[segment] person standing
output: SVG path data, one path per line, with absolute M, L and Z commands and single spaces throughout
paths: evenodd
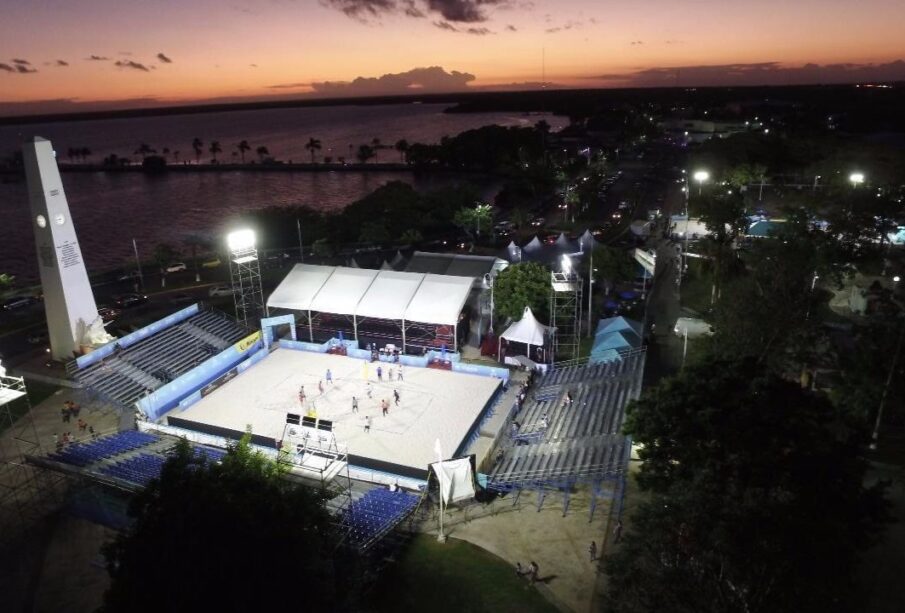
M 381 407 L 383 416 L 387 416 L 388 412 L 388 408 L 389 404 L 387 399 L 382 399 L 381 403 Z
M 319 380 L 318 385 L 319 394 L 323 395 L 324 389 L 323 380 Z
M 381 366 L 378 366 L 376 370 L 378 381 L 382 381 L 382 370 Z
M 357 397 L 353 396 L 352 399 L 352 411 L 353 413 L 357 413 L 359 408 L 358 405 L 358 401 Z
M 395 406 L 399 406 L 400 402 L 400 395 L 398 389 L 394 389 L 393 393 L 394 395 Z
M 397 370 L 397 378 L 400 382 L 404 381 L 403 372 L 402 366 L 400 365 Z
M 392 366 L 387 369 L 388 379 L 389 381 L 393 381 L 393 377 L 394 373 Z
M 618 543 L 621 541 L 621 537 L 623 528 L 622 520 L 617 520 L 613 533 L 614 539 L 614 543 Z
M 364 432 L 369 434 L 371 427 L 371 417 L 367 416 L 365 420 Z
M 366 391 L 368 399 L 372 399 L 372 394 L 373 390 L 372 386 L 370 382 L 366 382 Z
M 332 385 L 333 383 L 332 373 L 329 367 L 326 371 L 325 378 L 327 382 L 327 383 Z
M 591 562 L 596 561 L 597 557 L 597 547 L 596 542 L 592 540 L 588 548 L 589 557 Z
M 306 396 L 305 393 L 304 385 L 300 385 L 299 395 L 299 399 L 300 405 L 304 406 Z
M 532 560 L 529 565 L 529 571 L 530 579 L 531 583 L 535 583 L 538 579 L 539 568 L 536 562 Z

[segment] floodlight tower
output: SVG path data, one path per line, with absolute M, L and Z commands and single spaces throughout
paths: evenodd
M 583 279 L 573 270 L 571 258 L 567 255 L 563 255 L 561 259 L 561 271 L 551 272 L 550 326 L 555 327 L 553 349 L 554 359 L 573 359 L 578 357 L 582 311 L 582 299 Z
M 227 235 L 227 242 L 230 254 L 230 264 L 231 280 L 237 321 L 247 326 L 255 327 L 264 313 L 264 303 L 260 267 L 256 245 L 256 239 L 254 231 L 249 228 L 232 232 Z

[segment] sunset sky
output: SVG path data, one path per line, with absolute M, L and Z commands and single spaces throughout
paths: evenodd
M 750 0 L 533 0 L 33 0 L 4 4 L 0 21 L 0 115 L 55 111 L 183 103 L 211 99 L 253 99 L 274 96 L 347 96 L 492 88 L 532 88 L 542 81 L 542 56 L 547 82 L 559 87 L 596 87 L 831 82 L 905 78 L 905 3 L 901 0 Z

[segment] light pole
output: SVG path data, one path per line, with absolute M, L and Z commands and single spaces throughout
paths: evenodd
M 849 180 L 854 188 L 856 188 L 860 185 L 864 183 L 865 179 L 865 175 L 861 172 L 854 172 L 849 175 Z
M 442 463 L 443 459 L 441 443 L 439 437 L 435 441 L 434 449 L 438 457 L 438 469 L 436 472 L 439 484 L 439 504 L 440 508 L 439 521 L 439 531 L 437 540 L 442 543 L 446 542 L 446 536 L 443 529 L 443 521 L 444 507 L 443 472 Z
M 814 191 L 815 193 L 818 186 L 818 181 L 822 178 L 821 175 L 815 175 L 812 190 L 812 194 Z
M 705 170 L 699 170 L 694 173 L 693 177 L 699 184 L 699 197 L 702 193 L 702 189 L 703 183 L 707 181 L 710 177 L 709 172 Z

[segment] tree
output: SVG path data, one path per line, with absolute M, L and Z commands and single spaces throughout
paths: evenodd
M 237 147 L 241 158 L 241 161 L 244 165 L 245 161 L 245 153 L 251 150 L 251 147 L 247 141 L 248 140 L 243 140 L 238 143 Z
M 309 151 L 311 156 L 311 164 L 315 163 L 315 156 L 316 152 L 322 149 L 321 141 L 312 137 L 305 146 L 305 149 Z
M 0 298 L 4 298 L 12 289 L 15 283 L 15 276 L 4 273 L 0 273 Z
M 135 152 L 135 154 L 140 155 L 143 157 L 147 157 L 151 155 L 156 153 L 156 150 L 152 148 L 146 143 L 141 143 Z
M 374 137 L 371 142 L 371 146 L 374 152 L 375 157 L 375 161 L 377 161 L 379 151 L 385 147 L 382 144 L 380 138 Z
M 378 244 L 384 243 L 390 239 L 390 235 L 385 224 L 381 221 L 370 221 L 362 224 L 358 238 L 358 242 Z
M 551 283 L 550 270 L 541 265 L 533 262 L 523 262 L 509 266 L 499 273 L 494 282 L 494 300 L 496 315 L 499 321 L 516 320 L 521 319 L 525 306 L 530 307 L 539 321 L 546 321 L 548 317 Z
M 339 545 L 340 533 L 325 504 L 329 496 L 325 490 L 300 485 L 285 479 L 281 467 L 250 448 L 248 434 L 217 463 L 194 454 L 188 443 L 182 439 L 156 479 L 135 497 L 128 511 L 135 522 L 103 550 L 112 582 L 104 598 L 103 611 L 271 610 L 281 608 L 304 594 L 306 611 L 350 610 L 356 608 L 358 557 Z
M 603 285 L 605 294 L 609 294 L 617 283 L 630 280 L 635 276 L 636 263 L 626 250 L 604 245 L 600 245 L 594 248 L 592 258 L 595 271 L 593 275 L 595 282 Z M 590 264 L 590 259 L 585 258 L 583 264 L 585 276 L 587 273 L 587 268 Z
M 209 242 L 206 238 L 199 234 L 189 234 L 185 239 L 185 244 L 189 247 L 193 268 L 195 272 L 195 282 L 199 283 L 201 280 L 197 254 L 199 249 L 205 249 L 209 247 Z
M 83 162 L 86 162 L 88 157 L 92 155 L 91 149 L 87 147 L 82 147 L 78 149 L 79 155 L 82 159 Z
M 732 167 L 726 174 L 725 179 L 728 184 L 739 190 L 755 183 L 759 183 L 763 181 L 767 173 L 767 167 L 761 164 L 742 164 Z
M 203 152 L 203 142 L 199 137 L 195 137 L 192 142 L 192 147 L 194 151 L 196 159 L 196 164 L 200 162 L 200 157 Z
M 212 155 L 213 161 L 215 164 L 217 161 L 217 154 L 223 151 L 220 144 L 218 141 L 212 141 L 209 146 L 209 150 Z
M 365 144 L 360 145 L 356 154 L 356 157 L 360 163 L 364 164 L 371 158 L 375 157 L 375 153 L 374 149 L 370 146 Z
M 887 517 L 882 486 L 864 487 L 866 434 L 862 423 L 834 407 L 827 399 L 802 389 L 797 383 L 780 378 L 752 360 L 726 361 L 711 359 L 662 382 L 629 407 L 625 428 L 638 446 L 642 462 L 637 484 L 651 495 L 633 515 L 633 529 L 608 561 L 610 611 L 647 611 L 669 602 L 671 611 L 743 611 L 753 613 L 771 611 L 852 611 L 852 573 L 857 552 L 869 545 Z
M 418 243 L 423 240 L 423 236 L 421 232 L 417 229 L 412 228 L 408 228 L 401 235 L 399 240 L 404 243 Z
M 483 230 L 485 235 L 489 234 L 493 218 L 493 209 L 491 205 L 479 203 L 472 207 L 461 207 L 455 214 L 453 223 L 463 229 L 473 240 L 478 241 Z
M 266 157 L 270 155 L 267 147 L 262 145 L 256 148 L 256 153 L 259 157 L 260 161 L 263 162 Z
M 408 141 L 404 139 L 401 139 L 396 142 L 394 147 L 396 151 L 400 152 L 400 159 L 402 163 L 406 163 L 406 155 L 409 149 L 409 145 Z
M 174 248 L 170 245 L 165 243 L 161 243 L 156 245 L 152 254 L 153 260 L 160 270 L 161 278 L 161 287 L 166 287 L 166 269 L 178 254 Z
M 532 216 L 525 208 L 517 207 L 510 212 L 509 218 L 510 220 L 517 230 L 521 231 L 530 223 Z

